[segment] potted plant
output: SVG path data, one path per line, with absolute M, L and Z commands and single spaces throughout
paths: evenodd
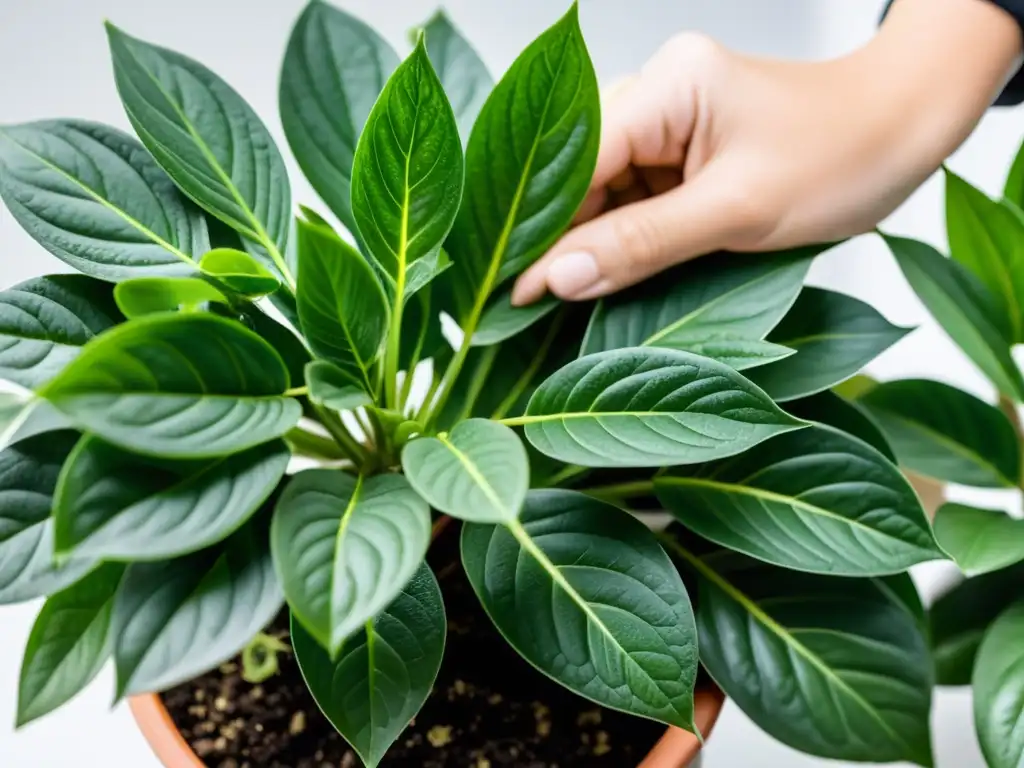
M 312 2 L 290 36 L 281 81 L 281 117 L 292 152 L 346 236 L 310 207 L 295 220 L 285 166 L 266 128 L 238 93 L 194 60 L 108 27 L 115 79 L 137 139 L 107 126 L 62 119 L 0 128 L 0 196 L 36 241 L 83 274 L 38 277 L 0 294 L 0 377 L 11 382 L 0 474 L 0 603 L 47 597 L 28 641 L 20 682 L 18 720 L 22 726 L 68 701 L 112 658 L 119 699 L 130 696 L 148 738 L 168 766 L 359 765 L 687 765 L 717 717 L 723 691 L 769 734 L 810 754 L 847 760 L 931 762 L 929 715 L 933 677 L 922 606 L 906 569 L 943 556 L 919 501 L 871 418 L 830 390 L 908 333 L 853 297 L 803 285 L 811 261 L 828 246 L 697 261 L 598 304 L 510 306 L 509 282 L 563 233 L 585 195 L 595 163 L 600 129 L 599 92 L 574 8 L 530 45 L 496 83 L 443 14 L 428 21 L 403 61 L 373 30 L 333 6 Z M 661 509 L 677 521 L 667 529 L 643 523 Z

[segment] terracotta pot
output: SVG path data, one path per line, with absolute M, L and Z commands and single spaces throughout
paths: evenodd
M 179 732 L 159 696 L 154 694 L 135 697 L 129 700 L 129 707 L 143 735 L 157 757 L 166 768 L 206 768 L 205 764 L 195 754 Z M 638 768 L 687 768 L 699 754 L 700 745 L 694 735 L 676 728 L 669 728 Z M 698 728 L 706 739 L 710 734 L 724 704 L 724 696 L 716 689 L 698 690 L 695 699 L 695 717 Z

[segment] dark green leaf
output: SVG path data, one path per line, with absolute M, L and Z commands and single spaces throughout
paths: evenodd
M 267 499 L 283 475 L 291 455 L 279 439 L 217 460 L 188 462 L 147 459 L 123 451 L 89 435 L 79 442 L 63 469 L 54 500 L 55 549 L 58 554 L 95 557 L 102 560 L 145 561 L 176 557 L 207 547 L 227 537 L 248 520 Z
M 243 450 L 281 436 L 296 424 L 302 413 L 298 401 L 282 396 L 289 386 L 288 373 L 280 357 L 263 340 L 239 324 L 207 313 L 155 315 L 126 323 L 93 340 L 62 373 L 39 392 L 85 430 L 134 452 L 180 458 L 213 457 Z
M 826 391 L 787 404 L 787 411 L 800 418 L 826 425 L 864 441 L 884 455 L 889 461 L 896 462 L 896 457 L 880 428 L 857 402 L 851 402 L 830 391 Z
M 272 524 L 271 541 L 275 564 L 292 612 L 322 645 L 336 657 L 346 640 L 391 603 L 420 567 L 429 545 L 431 530 L 430 509 L 402 476 L 392 474 L 366 478 L 352 476 L 339 470 L 317 469 L 301 472 L 291 480 L 278 502 Z
M 506 523 L 517 519 L 530 484 L 529 463 L 525 448 L 517 435 L 509 427 L 484 419 L 471 419 L 456 425 L 450 434 L 442 433 L 436 437 L 424 437 L 407 443 L 402 453 L 403 470 L 413 488 L 436 510 L 464 520 L 485 523 Z
M 114 598 L 124 570 L 123 565 L 109 564 L 100 567 L 77 583 L 51 596 L 40 611 L 29 637 L 20 674 L 16 726 L 20 727 L 55 710 L 75 696 L 95 678 L 109 657 L 113 639 L 110 633 L 110 622 Z
M 962 265 L 945 257 L 929 245 L 909 239 L 885 236 L 885 240 L 909 283 L 928 310 L 951 338 L 994 384 L 1000 392 L 1019 402 L 1024 401 L 1024 381 L 1010 353 L 1010 329 L 1005 316 L 999 313 L 998 304 L 980 281 Z
M 372 29 L 354 17 L 320 0 L 313 0 L 306 7 L 291 33 L 281 75 L 279 98 L 281 119 L 288 142 L 303 172 L 321 197 L 349 230 L 356 234 L 356 224 L 351 212 L 350 191 L 353 158 L 359 135 L 387 79 L 400 62 L 392 48 Z
M 0 432 L 0 450 L 26 439 L 43 433 L 71 429 L 72 425 L 69 419 L 57 410 L 48 402 L 28 394 L 1 393 L 0 398 L 0 416 L 3 420 L 3 428 Z
M 30 279 L 0 293 L 0 377 L 28 388 L 39 387 L 54 377 L 77 356 L 88 341 L 123 320 L 113 300 L 113 293 L 110 285 L 88 277 L 75 275 L 55 275 Z
M 691 352 L 717 360 L 738 371 L 748 370 L 785 359 L 796 353 L 793 349 L 766 341 L 727 337 L 723 337 L 707 341 L 690 344 L 688 348 Z
M 289 380 L 292 385 L 297 386 L 304 381 L 304 368 L 312 359 L 309 351 L 297 335 L 291 330 L 261 311 L 251 307 L 240 320 L 271 345 L 282 358 L 289 373 Z
M 935 521 L 935 531 L 938 542 L 968 577 L 1002 569 L 1024 560 L 1024 520 L 1011 517 L 1001 511 L 977 508 L 948 502 L 937 510 Z
M 559 307 L 561 303 L 556 297 L 549 295 L 531 305 L 524 307 L 515 307 L 511 305 L 511 292 L 507 292 L 496 298 L 484 312 L 472 339 L 472 345 L 477 347 L 494 345 L 515 336 L 541 320 Z
M 153 277 L 130 278 L 115 286 L 114 295 L 118 307 L 125 317 L 133 319 L 163 312 L 176 311 L 180 308 L 187 311 L 195 309 L 209 302 L 227 303 L 227 298 L 219 289 L 209 282 L 197 277 L 175 278 Z
M 797 350 L 793 356 L 751 372 L 749 377 L 779 403 L 821 392 L 855 375 L 865 365 L 906 335 L 911 330 L 892 325 L 871 306 L 847 295 L 816 288 L 804 288 L 790 311 L 768 337 L 769 341 Z
M 231 248 L 217 248 L 206 253 L 201 259 L 199 267 L 203 274 L 214 278 L 231 290 L 247 297 L 258 297 L 275 292 L 280 286 L 280 282 L 276 276 L 264 267 L 248 253 Z
M 221 546 L 178 559 L 153 563 L 137 563 L 128 567 L 114 605 L 112 627 L 118 698 L 168 689 L 200 674 L 238 654 L 256 633 L 267 627 L 283 606 L 282 590 L 274 573 L 264 527 L 249 525 L 239 530 Z
M 309 388 L 309 397 L 312 402 L 339 411 L 349 410 L 372 404 L 372 400 L 361 386 L 354 384 L 346 371 L 327 361 L 319 360 L 308 363 L 305 370 L 305 379 Z
M 423 29 L 427 51 L 454 111 L 463 141 L 468 140 L 477 117 L 494 85 L 493 79 L 477 52 L 454 25 L 443 10 L 439 10 L 427 23 Z
M 53 120 L 0 128 L 0 196 L 25 230 L 51 253 L 81 272 L 109 281 L 144 275 L 186 275 L 195 270 L 195 259 L 210 248 L 208 234 L 201 212 L 183 196 L 137 140 L 117 130 L 100 124 L 74 120 Z
M 981 748 L 989 768 L 1018 768 L 1024 761 L 1024 645 L 1024 602 L 1018 602 L 1001 615 L 987 632 L 979 649 L 972 680 L 973 684 L 975 724 Z
M 763 392 L 730 368 L 718 362 L 683 351 L 649 348 L 633 348 L 592 354 L 569 364 L 542 383 L 531 399 L 525 416 L 506 422 L 526 425 L 526 436 L 537 449 L 561 461 L 595 467 L 644 467 L 702 462 L 739 453 L 776 434 L 799 428 L 803 423 L 783 413 Z
M 389 606 L 367 622 L 363 630 L 346 642 L 335 662 L 293 615 L 291 626 L 291 640 L 303 677 L 321 711 L 370 768 L 377 766 L 387 750 L 418 712 L 431 691 L 442 661 L 447 627 L 441 593 L 433 574 L 424 563 Z
M 911 486 L 888 460 L 869 445 L 828 427 L 816 426 L 775 439 L 732 459 L 701 468 L 692 475 L 665 475 L 654 480 L 659 499 L 685 527 L 718 544 L 786 568 L 825 574 L 866 577 L 898 573 L 915 564 L 944 557 L 935 542 L 929 523 Z

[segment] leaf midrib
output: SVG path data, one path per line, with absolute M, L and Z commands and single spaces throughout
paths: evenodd
M 514 520 L 517 515 L 517 511 L 512 510 L 506 506 L 495 489 L 473 461 L 453 444 L 447 437 L 437 437 L 438 441 L 450 451 L 460 463 L 473 481 L 481 490 L 495 508 L 502 513 L 504 518 L 508 520 Z
M 335 649 L 334 636 L 334 617 L 335 593 L 339 583 L 338 575 L 341 570 L 338 566 L 343 562 L 343 554 L 346 532 L 360 500 L 365 477 L 361 474 L 356 477 L 356 483 L 345 509 L 340 519 L 334 542 L 333 555 L 330 565 L 330 574 L 327 636 L 329 645 L 332 649 L 332 656 L 340 653 L 343 647 L 343 640 Z

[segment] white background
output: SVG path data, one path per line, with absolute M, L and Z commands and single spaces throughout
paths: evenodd
M 287 34 L 303 3 L 298 0 L 0 0 L 0 124 L 54 117 L 82 117 L 128 127 L 113 86 L 101 21 L 107 17 L 129 32 L 197 57 L 229 81 L 256 107 L 284 148 L 276 106 L 276 80 Z M 881 3 L 876 0 L 580 0 L 586 36 L 603 83 L 634 70 L 674 31 L 699 28 L 744 51 L 778 56 L 816 58 L 837 55 L 862 43 L 873 34 Z M 157 768 L 124 707 L 110 711 L 112 680 L 108 670 L 71 705 L 16 734 L 12 732 L 19 661 L 37 605 L 0 608 L 0 765 L 15 768 L 62 768 L 68 764 L 112 768 Z M 949 381 L 986 397 L 992 394 L 980 376 L 927 317 L 877 240 L 865 237 L 824 257 L 812 272 L 813 282 L 841 289 L 873 303 L 894 323 L 921 327 L 875 363 L 870 370 L 881 378 L 923 376 Z M 565 9 L 563 0 L 449 0 L 447 8 L 496 72 L 501 72 L 528 42 Z M 705 768 L 807 768 L 828 764 L 799 755 L 761 734 L 739 711 L 729 705 L 708 748 Z M 995 194 L 1024 130 L 1020 110 L 993 110 L 966 146 L 949 163 L 956 171 Z M 939 768 L 980 768 L 982 762 L 973 738 L 969 698 L 963 692 L 940 692 L 935 709 L 935 737 Z M 43 273 L 68 270 L 24 236 L 6 211 L 0 208 L 0 286 Z M 433 12 L 433 0 L 334 0 L 371 23 L 401 49 L 407 29 Z M 943 244 L 941 184 L 933 179 L 885 225 L 889 230 Z M 948 574 L 945 568 L 928 567 L 916 574 L 929 593 Z M 292 179 L 297 201 L 315 201 L 315 196 L 292 165 Z

